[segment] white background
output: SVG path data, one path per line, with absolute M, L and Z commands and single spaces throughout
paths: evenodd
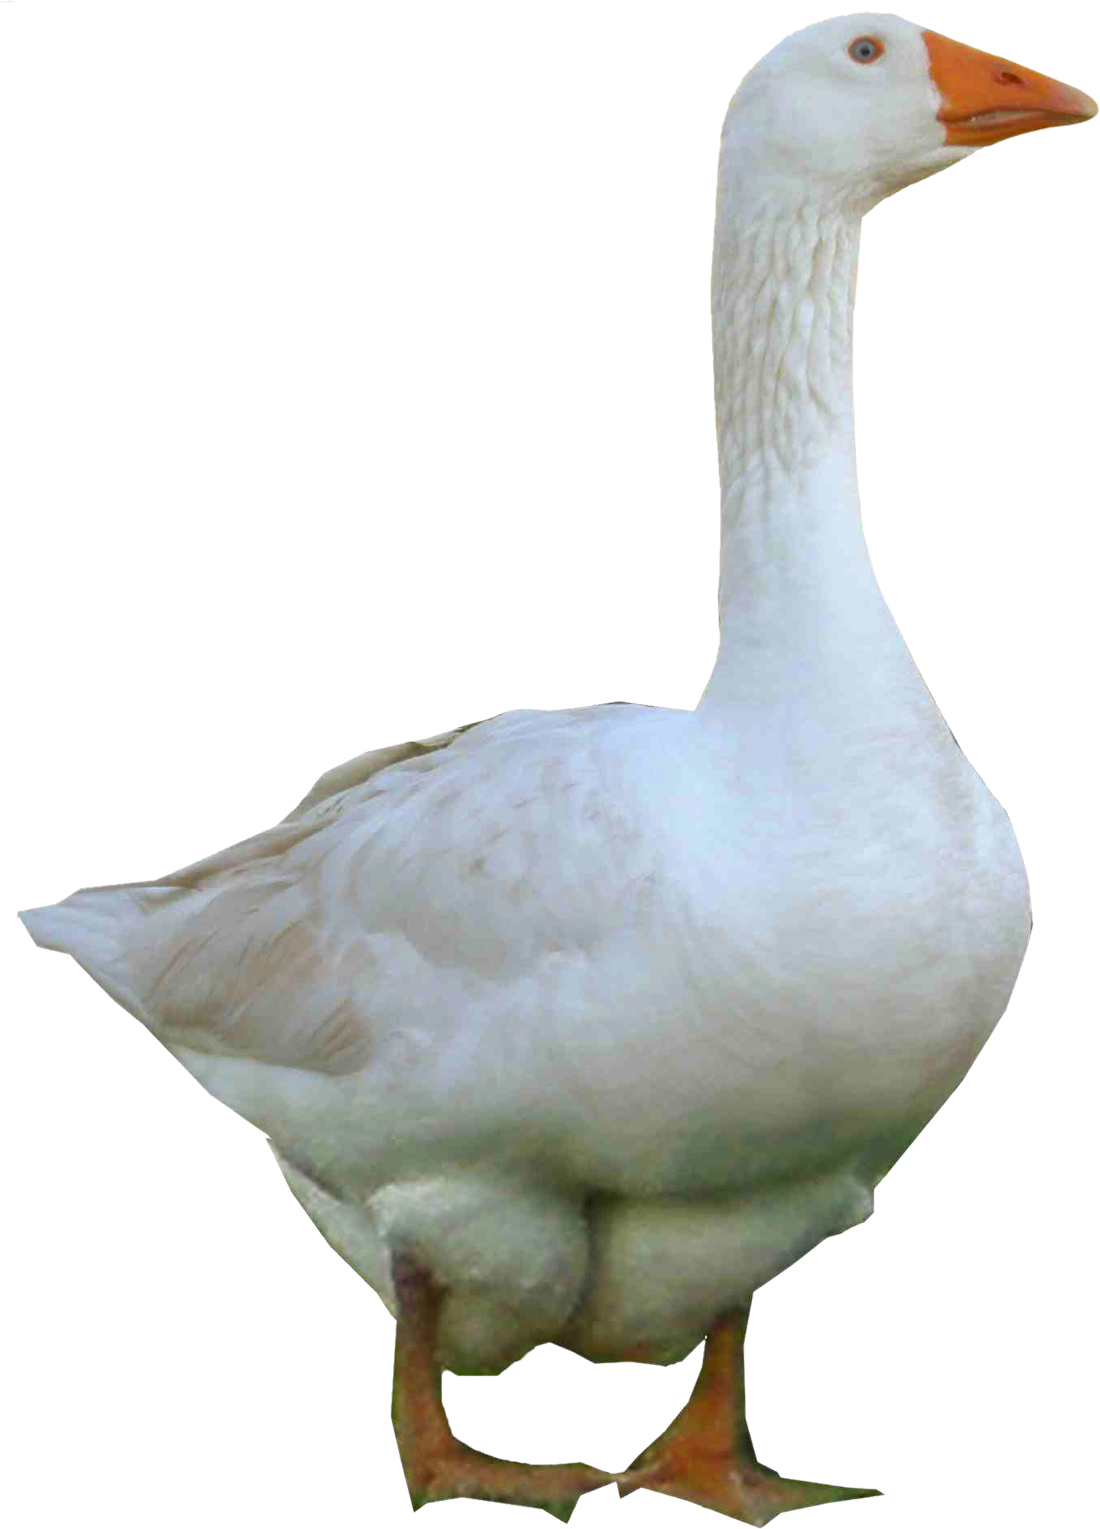
M 287 3 L 283 0 L 19 0 L 0 9 L 1 424 L 8 588 L 6 908 L 55 900 L 81 885 L 158 875 L 278 819 L 323 769 L 361 750 L 499 712 L 625 698 L 690 707 L 707 678 L 715 637 L 716 488 L 709 375 L 708 272 L 717 130 L 739 75 L 783 34 L 820 16 L 819 3 Z M 757 1297 L 749 1351 L 750 1416 L 761 1459 L 793 1475 L 882 1487 L 883 1500 L 816 1510 L 815 1525 L 1086 1524 L 1095 1508 L 1095 917 L 1096 219 L 1100 125 L 1004 144 L 884 205 L 865 228 L 857 346 L 860 459 L 866 527 L 886 597 L 959 741 L 1013 817 L 1031 872 L 1037 930 L 1010 1012 L 971 1077 L 881 1189 L 873 1221 L 818 1250 Z M 405 1523 L 408 1507 L 388 1420 L 391 1319 L 291 1200 L 261 1136 L 217 1103 L 70 962 L 38 954 L 11 920 L 5 974 L 5 1371 L 13 1409 L 0 1497 L 19 1526 L 344 1526 Z M 682 1405 L 697 1368 L 602 1367 L 544 1348 L 499 1379 L 446 1382 L 456 1431 L 490 1452 L 624 1467 Z M 919 21 L 1100 93 L 1100 25 L 1090 7 L 954 1 Z M 702 1525 L 700 1509 L 642 1491 L 621 1505 L 611 1489 L 581 1502 L 576 1524 Z M 461 1502 L 427 1510 L 442 1525 L 535 1524 L 523 1509 Z

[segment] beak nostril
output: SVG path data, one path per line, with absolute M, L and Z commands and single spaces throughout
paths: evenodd
M 995 77 L 997 83 L 1021 86 L 1026 82 L 1017 74 L 1008 70 L 1000 70 Z

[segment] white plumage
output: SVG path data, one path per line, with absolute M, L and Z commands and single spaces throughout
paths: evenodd
M 23 917 L 38 943 L 70 953 L 217 1097 L 268 1134 L 293 1191 L 332 1244 L 392 1306 L 394 1253 L 411 1254 L 444 1288 L 442 1356 L 456 1370 L 498 1369 L 541 1341 L 557 1341 L 596 1359 L 681 1357 L 734 1305 L 822 1239 L 867 1217 L 876 1184 L 959 1082 L 1005 1007 L 1026 946 L 1030 920 L 1024 870 L 1008 820 L 961 754 L 920 679 L 879 592 L 863 541 L 855 479 L 851 390 L 851 319 L 861 216 L 880 198 L 972 152 L 946 143 L 923 33 L 897 18 L 871 15 L 824 23 L 788 40 L 746 79 L 724 128 L 714 269 L 714 322 L 723 515 L 721 648 L 711 684 L 692 713 L 618 704 L 554 713 L 516 712 L 423 742 L 375 751 L 329 773 L 279 826 L 154 883 L 89 890 Z M 846 48 L 860 31 L 887 40 L 882 68 L 857 68 Z
M 724 716 L 623 706 L 508 715 L 432 743 L 365 757 L 320 785 L 282 825 L 153 884 L 92 890 L 25 918 L 38 942 L 68 951 L 216 1095 L 271 1136 L 301 1202 L 384 1298 L 390 1297 L 387 1248 L 406 1243 L 445 1278 L 447 1361 L 462 1370 L 499 1367 L 536 1342 L 556 1337 L 596 1357 L 681 1358 L 719 1313 L 826 1236 L 866 1216 L 875 1182 L 957 1082 L 1002 1009 L 1027 938 L 1026 892 L 1011 832 L 941 724 L 933 723 L 918 759 L 898 717 L 876 742 L 885 757 L 862 789 L 835 793 L 869 743 L 829 729 L 795 748 L 760 721 L 751 737 L 732 737 Z

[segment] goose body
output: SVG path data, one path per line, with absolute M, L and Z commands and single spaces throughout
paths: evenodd
M 70 953 L 216 1096 L 267 1134 L 293 1191 L 328 1239 L 396 1312 L 395 1259 L 412 1257 L 443 1290 L 439 1354 L 455 1370 L 498 1370 L 539 1342 L 556 1341 L 595 1359 L 677 1360 L 765 1281 L 827 1237 L 867 1217 L 875 1186 L 961 1080 L 1006 1006 L 1031 923 L 1024 867 L 1007 817 L 964 758 L 921 680 L 878 589 L 860 527 L 851 396 L 851 324 L 861 216 L 880 198 L 973 152 L 952 142 L 928 33 L 877 14 L 824 23 L 790 39 L 746 78 L 723 130 L 713 296 L 722 507 L 721 646 L 712 681 L 694 712 L 617 704 L 557 712 L 515 712 L 422 742 L 373 751 L 327 774 L 279 826 L 156 882 L 92 889 L 23 916 L 38 943 Z M 808 149 L 781 109 L 790 76 L 809 115 L 821 97 L 823 122 Z M 848 44 L 862 33 L 884 39 L 892 76 L 860 67 Z M 829 125 L 829 91 L 856 91 L 852 119 Z M 881 90 L 891 87 L 895 108 L 883 127 Z
M 514 713 L 426 744 L 364 757 L 319 786 L 282 825 L 156 883 L 87 891 L 26 918 L 38 942 L 68 950 L 211 1091 L 271 1137 L 297 1196 L 378 1292 L 390 1300 L 387 1249 L 410 1238 L 450 1266 L 449 1361 L 461 1370 L 494 1367 L 555 1336 L 597 1358 L 681 1358 L 735 1293 L 746 1294 L 822 1238 L 866 1217 L 874 1185 L 963 1075 L 1006 1003 L 1028 936 L 1026 881 L 1010 827 L 941 724 L 906 780 L 898 772 L 914 742 L 884 731 L 882 767 L 862 785 L 853 780 L 852 751 L 865 758 L 868 739 L 818 738 L 792 748 L 785 730 L 738 737 L 705 714 L 613 705 L 559 713 Z M 521 1322 L 507 1319 L 533 1248 L 545 1240 L 548 1269 Z M 451 1244 L 457 1214 L 478 1248 Z M 473 1333 L 466 1303 L 485 1318 Z

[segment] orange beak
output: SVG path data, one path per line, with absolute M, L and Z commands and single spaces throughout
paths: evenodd
M 1081 91 L 1005 60 L 957 42 L 931 31 L 924 31 L 931 75 L 943 102 L 938 118 L 946 127 L 946 145 L 978 147 L 1041 128 L 1079 123 L 1097 115 L 1097 103 Z

